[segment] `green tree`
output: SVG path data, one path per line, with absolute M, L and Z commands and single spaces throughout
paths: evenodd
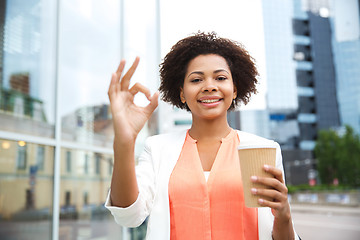
M 317 160 L 317 168 L 320 179 L 323 184 L 331 184 L 335 178 L 338 178 L 339 173 L 338 168 L 339 162 L 337 156 L 337 149 L 339 146 L 340 138 L 334 130 L 320 130 L 314 151 L 315 156 Z
M 342 136 L 339 149 L 339 170 L 342 174 L 339 175 L 339 181 L 345 185 L 356 186 L 360 186 L 360 140 L 358 135 L 354 133 L 354 130 L 350 127 L 346 125 L 346 133 Z
M 350 126 L 346 126 L 344 135 L 332 130 L 323 130 L 319 132 L 319 134 L 314 151 L 317 162 L 318 173 L 323 184 L 331 184 L 336 177 L 340 184 L 356 187 L 360 186 L 360 141 L 359 137 Z

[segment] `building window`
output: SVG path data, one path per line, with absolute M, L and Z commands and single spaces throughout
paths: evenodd
M 71 153 L 72 152 L 68 151 L 66 153 L 66 169 L 67 173 L 71 173 L 72 169 L 71 164 L 72 160 L 71 162 Z
M 16 96 L 14 100 L 14 107 L 13 111 L 15 116 L 22 116 L 24 113 L 24 99 L 19 96 Z
M 95 172 L 96 174 L 100 174 L 100 164 L 101 158 L 100 154 L 96 154 L 95 157 Z
M 108 167 L 109 166 L 108 170 L 108 174 L 111 175 L 112 173 L 113 167 L 112 158 L 108 158 L 108 165 L 109 163 Z
M 87 174 L 88 174 L 89 170 L 89 158 L 88 154 L 85 154 L 85 158 L 84 169 L 84 173 Z
M 26 189 L 26 196 L 25 209 L 34 209 L 34 191 L 30 189 Z
M 83 197 L 83 201 L 84 205 L 88 205 L 89 204 L 88 201 L 88 192 L 86 192 L 88 191 L 84 192 Z
M 70 206 L 71 202 L 71 192 L 70 191 L 66 191 L 65 196 L 65 206 Z
M 192 120 L 191 119 L 189 120 L 175 120 L 174 123 L 176 126 L 183 125 L 191 125 L 192 124 Z
M 17 163 L 17 169 L 25 169 L 26 167 L 27 156 L 26 153 L 26 144 L 21 141 L 20 141 L 18 146 Z
M 38 146 L 37 149 L 37 164 L 38 170 L 44 170 L 45 154 L 45 147 L 43 146 Z

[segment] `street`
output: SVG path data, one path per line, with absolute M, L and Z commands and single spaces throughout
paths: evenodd
M 360 240 L 360 207 L 340 207 L 330 206 L 292 204 L 292 216 L 296 231 L 303 240 L 319 240 L 323 239 L 330 240 Z M 122 239 L 122 233 L 121 228 L 115 222 L 111 216 L 101 220 L 61 220 L 59 230 L 59 240 L 85 239 L 103 240 L 108 239 Z M 8 222 L 2 221 L 0 224 L 0 239 L 4 240 L 45 239 L 51 239 L 51 221 L 18 221 Z M 137 232 L 138 239 L 142 239 Z
M 338 207 L 325 207 L 319 206 L 306 208 L 306 206 L 292 206 L 292 215 L 296 231 L 303 240 L 316 240 L 321 239 L 332 240 L 336 240 L 340 239 L 345 240 L 356 240 L 360 239 L 360 208 Z

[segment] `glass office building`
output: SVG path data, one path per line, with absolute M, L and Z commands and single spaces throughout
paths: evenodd
M 280 144 L 283 149 L 296 147 L 296 143 L 295 139 L 299 137 L 299 132 L 297 122 L 295 116 L 298 106 L 297 91 L 295 71 L 295 65 L 293 59 L 293 44 L 294 38 L 292 29 L 293 7 L 292 1 L 285 1 L 279 0 L 271 1 L 263 0 L 262 2 L 266 63 L 267 92 L 266 96 L 267 104 L 267 110 L 268 118 L 260 121 L 267 120 L 269 138 L 276 140 Z
M 359 14 L 360 0 L 346 0 L 344 1 L 334 1 L 332 7 L 332 16 L 331 21 L 333 33 L 332 41 L 337 82 L 337 89 L 339 105 L 340 118 L 343 125 L 350 125 L 359 135 L 360 131 L 360 16 Z
M 296 80 L 294 70 L 294 64 L 292 59 L 293 55 L 293 37 L 291 20 L 293 16 L 292 11 L 293 7 L 291 1 L 282 1 L 280 0 L 270 1 L 262 0 L 265 45 L 266 65 L 267 91 L 266 97 L 267 103 L 267 108 L 271 111 L 288 111 L 295 110 L 298 105 L 296 94 Z
M 300 149 L 305 150 L 312 150 L 314 149 L 318 131 L 320 130 L 339 127 L 340 125 L 335 68 L 332 45 L 331 41 L 332 37 L 332 31 L 329 18 L 329 4 L 325 1 L 311 1 L 303 2 L 296 0 L 294 3 L 294 12 L 293 29 L 295 37 L 294 50 L 294 59 L 296 62 L 296 74 L 298 89 L 298 98 L 299 102 L 298 117 L 300 136 Z
M 128 239 L 131 234 L 116 224 L 110 214 L 103 206 L 110 184 L 113 163 L 112 148 L 113 131 L 107 91 L 111 75 L 122 57 L 131 60 L 138 56 L 142 59 L 134 78 L 146 85 L 153 91 L 156 87 L 158 75 L 157 71 L 160 57 L 158 18 L 158 4 L 156 0 L 144 1 L 141 9 L 132 1 L 108 0 L 104 1 L 86 0 L 5 0 L 0 2 L 0 239 Z M 141 147 L 142 141 L 149 133 L 156 130 L 156 126 L 151 129 L 147 128 L 141 133 L 137 145 Z M 133 230 L 132 239 L 141 239 L 143 232 Z M 141 105 L 142 99 L 135 99 Z

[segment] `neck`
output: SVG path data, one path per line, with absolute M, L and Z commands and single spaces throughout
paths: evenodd
M 188 133 L 192 136 L 191 137 L 197 140 L 219 140 L 227 136 L 231 130 L 230 126 L 228 124 L 227 119 L 227 115 L 224 115 L 226 116 L 220 118 L 208 120 L 209 119 L 200 119 L 193 116 L 192 125 Z

